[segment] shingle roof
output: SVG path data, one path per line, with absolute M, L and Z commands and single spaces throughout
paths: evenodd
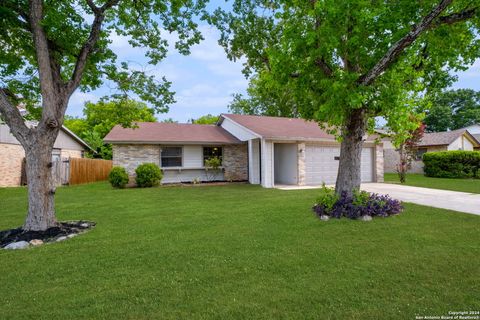
M 276 117 L 266 116 L 245 115 L 233 114 L 223 114 L 220 116 L 230 119 L 246 128 L 265 139 L 309 141 L 322 140 L 335 140 L 335 136 L 328 133 L 315 122 L 297 118 Z M 368 141 L 372 141 L 376 139 L 377 136 L 372 135 L 367 138 Z
M 103 140 L 108 143 L 151 143 L 155 144 L 166 143 L 199 143 L 222 144 L 231 144 L 242 143 L 238 139 L 219 126 L 211 125 L 188 124 L 166 123 L 159 123 L 143 122 L 137 124 L 138 128 L 124 128 L 119 125 L 115 126 Z
M 472 135 L 477 141 L 477 143 L 478 141 L 480 145 L 480 134 L 472 134 Z
M 322 139 L 335 140 L 334 136 L 329 134 L 324 130 L 322 130 L 316 122 L 295 118 L 274 117 L 232 114 L 222 114 L 223 117 L 230 119 L 253 132 L 262 137 L 268 139 L 294 139 L 299 140 Z
M 457 130 L 442 132 L 426 133 L 423 137 L 418 146 L 429 146 L 448 145 L 455 141 L 458 138 L 467 132 L 469 134 L 467 130 L 463 129 L 457 129 Z

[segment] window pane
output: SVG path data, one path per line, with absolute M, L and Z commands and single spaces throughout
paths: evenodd
M 162 167 L 181 167 L 182 165 L 182 159 L 181 157 L 163 158 L 162 156 Z
M 221 162 L 222 160 L 222 147 L 204 147 L 203 149 L 204 161 L 205 164 L 205 161 L 210 159 L 216 157 L 220 159 Z
M 180 147 L 162 147 L 162 157 L 181 157 L 182 155 L 182 148 Z

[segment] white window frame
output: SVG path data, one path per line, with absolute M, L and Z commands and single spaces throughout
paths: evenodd
M 173 145 L 164 145 L 166 146 L 161 146 L 160 151 L 160 167 L 163 168 L 169 169 L 172 168 L 183 168 L 184 164 L 184 150 L 183 146 Z M 168 166 L 164 167 L 162 162 L 163 156 L 162 157 L 163 150 L 166 148 L 180 148 L 181 152 L 180 159 L 181 157 L 181 165 L 179 166 Z M 165 158 L 178 158 L 178 156 L 172 157 L 174 156 L 168 156 Z

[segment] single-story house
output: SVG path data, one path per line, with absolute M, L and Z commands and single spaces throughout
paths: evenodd
M 5 123 L 0 123 L 0 187 L 12 187 L 21 185 L 22 175 L 22 165 L 25 154 L 23 147 L 10 131 L 10 129 Z M 54 161 L 63 158 L 84 158 L 84 152 L 91 148 L 86 143 L 67 128 L 63 126 L 59 133 L 54 146 L 52 157 Z M 26 124 L 30 126 L 36 126 L 35 122 L 31 121 Z
M 208 172 L 205 167 L 205 160 L 215 156 L 222 159 L 222 168 L 213 180 L 234 181 L 248 181 L 252 184 L 259 184 L 268 188 L 278 185 L 315 185 L 336 183 L 340 152 L 340 144 L 334 137 L 323 130 L 315 122 L 290 118 L 226 114 L 222 114 L 216 125 L 179 124 L 171 123 L 138 123 L 136 128 L 124 128 L 116 125 L 103 141 L 113 144 L 113 165 L 125 167 L 130 177 L 134 176 L 136 167 L 142 163 L 154 163 L 159 165 L 165 174 L 162 183 L 170 183 L 200 181 L 208 181 Z M 361 177 L 363 182 L 383 182 L 383 154 L 382 143 L 377 142 L 372 138 L 366 138 L 362 155 Z
M 480 141 L 474 137 L 468 129 L 466 128 L 456 130 L 443 132 L 425 133 L 422 139 L 418 144 L 417 155 L 412 164 L 412 166 L 409 172 L 416 173 L 423 173 L 423 165 L 422 158 L 423 154 L 428 152 L 447 151 L 460 150 L 471 151 L 480 148 Z M 396 169 L 399 162 L 399 153 L 393 145 L 388 137 L 383 139 L 384 149 L 385 172 L 396 172 Z
M 480 123 L 479 123 L 468 126 L 469 127 L 463 128 L 465 129 L 471 133 L 475 138 L 476 140 L 480 142 Z M 479 150 L 480 152 L 480 147 L 476 147 L 475 150 Z

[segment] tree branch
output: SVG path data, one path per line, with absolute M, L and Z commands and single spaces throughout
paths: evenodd
M 453 0 L 442 0 L 435 8 L 416 25 L 414 27 L 408 34 L 391 46 L 384 56 L 379 60 L 375 66 L 357 80 L 358 83 L 362 85 L 369 85 L 389 67 L 404 50 L 406 48 L 410 45 L 425 31 L 431 27 L 437 17 L 451 4 Z
M 50 53 L 48 47 L 48 41 L 44 30 L 41 25 L 41 21 L 43 18 L 43 7 L 42 0 L 30 0 L 30 25 L 32 30 L 32 34 L 34 42 L 38 66 L 42 96 L 48 96 L 48 87 L 53 87 L 54 85 Z
M 92 51 L 100 36 L 101 29 L 103 21 L 105 17 L 105 11 L 118 4 L 121 0 L 110 0 L 105 3 L 102 7 L 97 7 L 92 0 L 86 0 L 88 5 L 94 13 L 95 17 L 93 22 L 91 28 L 89 36 L 87 40 L 82 47 L 78 56 L 75 66 L 74 71 L 70 80 L 67 85 L 67 92 L 70 96 L 80 83 L 82 77 L 86 66 L 88 58 Z
M 471 9 L 467 9 L 463 11 L 444 16 L 439 17 L 436 25 L 446 24 L 450 25 L 455 23 L 460 22 L 473 18 L 479 9 L 480 7 L 476 7 Z
M 30 129 L 27 127 L 21 114 L 17 107 L 15 106 L 9 101 L 8 96 L 12 96 L 7 89 L 0 89 L 0 113 L 3 117 L 10 129 L 13 134 L 17 139 L 23 145 L 27 144 L 28 140 L 28 134 L 30 133 Z
M 315 59 L 315 64 L 319 67 L 320 67 L 322 71 L 323 71 L 326 76 L 331 77 L 333 76 L 333 71 L 327 63 L 323 58 L 321 58 L 316 60 Z

